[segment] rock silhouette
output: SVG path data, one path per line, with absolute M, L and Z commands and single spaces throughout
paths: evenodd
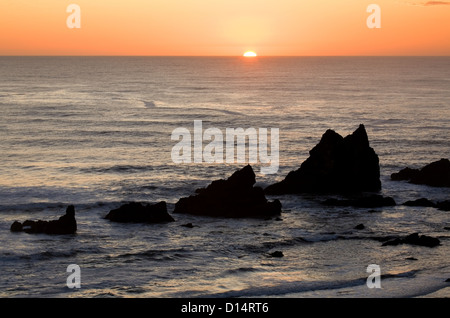
M 419 236 L 418 232 L 407 236 L 403 238 L 396 238 L 388 240 L 381 245 L 384 246 L 394 246 L 402 244 L 419 245 L 419 246 L 434 247 L 440 245 L 440 241 L 439 239 L 424 235 Z
M 66 214 L 62 216 L 57 220 L 47 221 L 38 220 L 38 221 L 27 220 L 22 223 L 15 221 L 11 226 L 10 230 L 13 232 L 18 232 L 23 231 L 27 233 L 34 233 L 57 234 L 72 234 L 76 233 L 77 229 L 77 225 L 75 217 L 75 209 L 73 205 L 69 205 L 66 210 Z
M 282 251 L 276 251 L 269 254 L 270 258 L 271 257 L 279 258 L 284 257 L 284 253 L 283 255 Z
M 168 214 L 165 200 L 152 205 L 150 204 L 145 205 L 135 202 L 128 203 L 121 206 L 117 209 L 111 210 L 105 217 L 105 219 L 109 219 L 110 221 L 124 223 L 157 223 L 172 222 L 175 220 Z
M 425 198 L 421 198 L 413 201 L 406 201 L 406 202 L 402 204 L 406 206 L 427 207 L 433 207 L 443 211 L 450 211 L 450 200 L 441 201 L 437 202 L 436 203 Z
M 427 185 L 437 187 L 450 187 L 450 161 L 447 159 L 441 159 L 441 160 L 433 162 L 427 165 L 420 169 L 412 169 L 408 167 L 405 168 L 396 173 L 391 174 L 391 179 L 397 181 L 405 180 L 411 182 L 409 183 Z
M 361 230 L 365 229 L 365 228 L 364 224 L 359 224 L 353 228 L 357 230 Z
M 279 200 L 275 200 L 270 203 L 266 198 L 262 188 L 258 187 L 254 187 L 255 181 L 255 174 L 251 166 L 249 165 L 233 173 L 228 179 L 224 180 L 223 179 L 214 181 L 205 188 L 195 190 L 197 194 L 180 199 L 175 205 L 174 213 L 181 213 L 207 216 L 237 218 L 254 217 L 266 217 L 280 215 L 281 211 L 281 204 Z
M 302 163 L 299 169 L 290 172 L 281 182 L 270 185 L 265 189 L 265 193 L 270 194 L 281 194 L 310 193 L 314 192 L 321 193 L 371 192 L 375 192 L 381 190 L 379 159 L 373 148 L 370 147 L 368 137 L 364 125 L 361 124 L 353 133 L 344 138 L 333 130 L 327 130 L 322 137 L 320 141 L 310 152 L 310 157 Z

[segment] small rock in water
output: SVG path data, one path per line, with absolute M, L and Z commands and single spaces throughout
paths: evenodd
M 408 201 L 404 203 L 403 204 L 403 205 L 408 206 L 425 207 L 436 207 L 436 204 L 429 200 L 425 198 L 421 198 L 413 201 Z
M 354 229 L 361 230 L 365 228 L 364 224 L 358 224 L 358 225 L 354 227 Z
M 450 211 L 450 200 L 446 200 L 444 201 L 438 202 L 436 206 L 439 210 L 446 211 Z
M 272 257 L 276 257 L 280 258 L 284 256 L 284 254 L 280 251 L 277 251 L 270 253 L 271 258 Z
M 109 221 L 125 223 L 131 222 L 142 223 L 157 223 L 172 222 L 175 220 L 168 214 L 165 200 L 154 204 L 150 204 L 144 205 L 140 203 L 134 202 L 128 203 L 123 205 L 117 209 L 111 210 L 104 218 L 111 220 Z
M 395 200 L 390 197 L 384 197 L 380 195 L 371 195 L 369 196 L 365 196 L 353 199 L 328 199 L 323 202 L 323 204 L 329 206 L 333 206 L 348 207 L 348 206 L 360 208 L 373 208 L 389 206 L 395 206 L 396 204 Z
M 419 245 L 417 246 L 435 247 L 441 244 L 439 239 L 424 235 L 419 236 L 418 232 L 407 236 L 403 238 L 396 238 L 389 240 L 382 244 L 382 246 L 394 246 L 402 244 Z

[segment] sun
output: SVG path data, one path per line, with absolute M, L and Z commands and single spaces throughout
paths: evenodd
M 252 51 L 248 51 L 244 53 L 243 56 L 246 57 L 255 57 L 258 55 L 254 52 Z

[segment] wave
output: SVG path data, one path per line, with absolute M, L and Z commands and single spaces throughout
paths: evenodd
M 1 257 L 2 262 L 13 262 L 26 260 L 27 261 L 45 261 L 52 260 L 58 258 L 69 258 L 74 257 L 78 255 L 80 251 L 76 250 L 65 250 L 61 251 L 46 251 L 34 253 L 27 254 L 3 253 Z
M 269 286 L 252 287 L 239 290 L 235 290 L 222 293 L 217 293 L 199 296 L 206 298 L 226 298 L 251 297 L 284 296 L 282 295 L 303 293 L 311 291 L 329 290 L 333 290 L 345 288 L 349 288 L 358 286 L 365 285 L 367 281 L 367 277 L 361 277 L 350 280 L 330 281 L 300 281 L 286 282 L 281 284 Z M 414 278 L 418 271 L 413 270 L 394 274 L 387 274 L 381 275 L 381 279 L 383 280 L 399 278 Z
M 155 170 L 155 166 L 153 165 L 113 165 L 115 166 L 103 167 L 97 167 L 81 168 L 80 171 L 84 173 L 124 173 L 122 174 L 129 173 L 133 173 L 145 171 L 151 171 Z
M 225 271 L 225 275 L 230 275 L 242 273 L 255 272 L 259 271 L 259 269 L 251 267 L 239 267 L 241 268 L 232 269 Z
M 161 249 L 153 249 L 135 252 L 126 253 L 120 254 L 113 256 L 107 256 L 107 258 L 114 259 L 133 259 L 133 261 L 136 259 L 140 259 L 160 261 L 168 261 L 180 259 L 185 258 L 190 256 L 190 252 L 183 248 L 178 248 L 176 249 L 169 249 L 165 250 Z
M 361 241 L 368 240 L 382 243 L 393 239 L 397 239 L 412 233 L 409 232 L 403 233 L 403 236 L 399 234 L 393 235 L 378 235 L 380 234 L 366 235 L 339 234 L 332 232 L 334 233 L 318 233 L 316 234 L 312 233 L 307 237 L 295 237 L 281 240 L 264 242 L 253 244 L 249 244 L 239 247 L 239 248 L 251 253 L 261 253 L 265 254 L 268 250 L 273 250 L 277 248 L 290 247 L 307 244 L 323 243 L 337 241 Z M 435 236 L 440 239 L 446 239 L 450 237 L 445 235 Z

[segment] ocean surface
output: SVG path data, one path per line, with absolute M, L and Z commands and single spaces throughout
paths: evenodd
M 403 202 L 423 197 L 438 201 L 450 199 L 450 190 L 390 181 L 390 174 L 407 166 L 417 168 L 450 155 L 450 57 L 305 57 L 301 58 L 181 57 L 0 57 L 0 297 L 381 297 L 449 297 L 450 259 L 450 213 L 431 208 L 402 206 Z M 320 203 L 330 196 L 308 195 L 267 196 L 271 200 L 278 197 L 283 205 L 281 220 L 229 219 L 172 214 L 175 202 L 214 180 L 227 178 L 244 163 L 174 163 L 170 154 L 177 141 L 171 140 L 172 131 L 180 126 L 194 132 L 194 120 L 202 120 L 203 129 L 216 128 L 225 133 L 226 128 L 279 128 L 279 169 L 276 174 L 262 175 L 260 162 L 253 164 L 258 185 L 263 187 L 283 179 L 289 171 L 297 169 L 328 128 L 346 136 L 365 124 L 371 145 L 380 158 L 382 195 L 394 197 L 398 206 L 370 209 L 325 206 Z M 109 211 L 128 201 L 157 202 L 167 201 L 169 212 L 177 221 L 166 224 L 119 224 L 103 219 Z M 75 205 L 78 230 L 76 235 L 13 234 L 9 229 L 14 221 L 58 219 L 69 204 Z M 416 232 L 439 238 L 442 245 L 434 248 L 406 245 L 382 247 L 376 236 L 405 235 Z M 81 289 L 69 289 L 66 284 L 69 264 L 78 264 L 81 272 Z M 381 288 L 367 288 L 369 264 L 378 264 L 381 271 Z M 273 251 L 282 251 L 284 258 L 269 257 Z M 355 231 L 354 226 L 362 223 L 366 229 Z M 193 228 L 180 226 L 192 222 Z

